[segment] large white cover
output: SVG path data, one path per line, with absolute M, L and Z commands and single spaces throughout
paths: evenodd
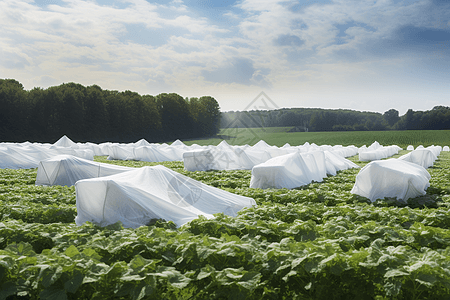
M 373 201 L 387 197 L 391 197 L 406 201 L 407 199 L 426 194 L 426 189 L 430 186 L 429 181 L 431 177 L 425 168 L 416 164 L 407 161 L 394 159 L 375 161 L 371 162 L 361 169 L 357 176 L 353 187 L 351 193 L 365 197 Z
M 73 186 L 78 180 L 112 175 L 128 171 L 135 170 L 136 168 L 127 167 L 95 162 L 70 155 L 59 155 L 40 162 L 38 167 L 35 185 L 60 185 Z
M 209 186 L 173 171 L 163 166 L 139 168 L 135 170 L 111 176 L 81 180 L 76 183 L 76 194 L 77 216 L 75 220 L 76 224 L 80 225 L 88 221 L 104 226 L 120 221 L 126 227 L 135 228 L 147 224 L 153 219 L 163 219 L 167 221 L 173 221 L 178 227 L 202 215 L 211 219 L 215 213 L 222 213 L 232 216 L 236 216 L 238 211 L 245 207 L 250 207 L 257 204 L 254 199 L 230 193 L 220 189 Z

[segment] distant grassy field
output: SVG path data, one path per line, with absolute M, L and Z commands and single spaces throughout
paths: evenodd
M 294 146 L 304 144 L 305 142 L 314 143 L 318 145 L 354 145 L 359 147 L 363 145 L 369 145 L 376 141 L 383 145 L 397 145 L 405 149 L 409 145 L 417 146 L 422 145 L 426 147 L 431 145 L 450 146 L 450 130 L 424 130 L 402 131 L 358 131 L 336 132 L 287 132 L 293 127 L 270 127 L 266 128 L 222 129 L 217 138 L 183 141 L 188 145 L 195 144 L 204 145 L 216 145 L 224 140 L 233 145 L 242 145 L 246 144 L 253 145 L 261 139 L 271 145 L 282 146 L 287 143 Z

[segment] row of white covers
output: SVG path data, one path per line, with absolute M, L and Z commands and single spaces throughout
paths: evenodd
M 114 175 L 77 181 L 75 185 L 76 193 L 77 216 L 75 220 L 76 224 L 80 225 L 88 221 L 103 226 L 115 223 L 119 221 L 126 227 L 134 228 L 145 225 L 155 219 L 172 220 L 178 227 L 197 218 L 201 215 L 211 219 L 215 213 L 223 213 L 230 216 L 236 216 L 239 210 L 256 205 L 255 199 L 238 195 L 201 183 L 171 170 L 163 166 L 158 165 L 153 167 L 144 167 Z
M 433 148 L 438 147 L 436 148 L 440 150 L 441 151 L 446 151 L 446 152 L 450 151 L 450 150 L 449 146 L 443 146 L 445 147 L 439 146 L 431 145 L 433 146 L 426 147 L 429 148 Z M 415 146 L 409 145 L 406 150 L 410 151 L 415 150 L 414 147 Z M 418 145 L 420 146 L 416 147 L 416 151 L 418 149 L 424 149 L 424 146 L 422 145 Z
M 162 166 L 135 168 L 119 166 L 91 161 L 68 155 L 62 155 L 40 162 L 36 179 L 36 185 L 76 185 L 76 198 L 77 212 L 76 223 L 80 225 L 87 221 L 103 226 L 121 221 L 125 227 L 137 227 L 148 224 L 152 219 L 162 219 L 173 222 L 179 226 L 202 215 L 211 219 L 215 213 L 222 213 L 232 216 L 236 216 L 237 212 L 245 207 L 250 207 L 257 204 L 252 198 L 236 195 L 204 184 L 189 178 Z
M 427 170 L 423 167 L 417 164 L 408 161 L 397 159 L 389 159 L 370 162 L 364 167 L 360 171 L 356 177 L 355 183 L 351 191 L 351 193 L 365 197 L 373 201 L 387 197 L 396 198 L 404 202 L 408 199 L 426 194 L 426 189 L 430 186 L 429 181 L 431 177 Z
M 68 147 L 63 147 L 47 144 L 41 144 L 23 143 L 19 144 L 7 143 L 2 143 L 0 146 L 0 168 L 5 169 L 7 168 L 12 169 L 24 169 L 37 168 L 40 161 L 48 159 L 62 154 L 70 155 L 90 160 L 94 160 L 94 155 L 93 151 L 85 149 L 76 149 Z
M 359 161 L 372 161 L 387 158 L 394 155 L 399 153 L 398 152 L 403 149 L 402 148 L 396 145 L 387 146 L 383 146 L 376 142 L 372 143 L 369 147 L 364 146 L 360 147 L 358 151 L 359 153 Z
M 270 146 L 261 141 L 254 146 L 231 146 L 223 142 L 216 147 L 212 146 L 206 149 L 197 150 L 184 152 L 183 157 L 184 166 L 186 170 L 191 171 L 224 170 L 250 170 L 255 166 L 276 157 L 294 153 L 306 153 L 320 151 L 324 151 L 330 153 L 327 157 L 336 156 L 343 158 L 349 156 L 355 155 L 359 149 L 354 146 L 350 146 L 344 147 L 340 145 L 334 146 L 325 145 L 321 146 L 306 144 L 294 147 L 287 145 L 280 148 L 274 146 Z M 336 175 L 335 170 L 329 174 Z M 339 167 L 337 170 L 341 170 Z
M 332 149 L 336 151 L 341 155 L 345 157 L 351 156 L 357 154 L 358 148 L 354 146 L 343 147 L 339 145 L 335 146 L 330 146 L 326 145 L 322 146 L 306 143 L 300 146 L 291 146 L 287 144 L 282 147 L 271 146 L 262 140 L 252 146 L 247 145 L 239 146 L 231 146 L 224 140 L 216 146 L 211 145 L 205 146 L 201 146 L 196 144 L 188 146 L 178 140 L 170 145 L 164 144 L 151 144 L 139 146 L 132 144 L 125 145 L 121 144 L 114 144 L 101 146 L 108 152 L 108 159 L 131 160 L 154 162 L 184 160 L 184 156 L 186 152 L 211 150 L 215 156 L 228 156 L 227 160 L 234 161 L 239 165 L 232 168 L 237 169 L 250 169 L 254 165 L 265 161 L 273 157 L 284 155 L 297 151 L 305 152 L 318 149 L 328 150 Z M 249 158 L 240 158 L 243 152 L 245 152 L 244 156 L 249 156 Z M 256 163 L 251 161 L 256 159 Z
M 252 173 L 250 185 L 251 188 L 286 188 L 290 189 L 309 184 L 313 181 L 320 182 L 329 174 L 336 175 L 336 171 L 352 168 L 359 168 L 359 166 L 349 160 L 339 156 L 330 151 L 312 151 L 304 153 L 297 152 L 273 158 L 261 164 L 256 165 L 252 169 Z
M 417 164 L 425 168 L 428 168 L 432 166 L 437 159 L 441 151 L 442 147 L 438 146 L 429 146 L 431 147 L 423 148 L 418 148 L 398 158 L 399 160 L 403 160 Z

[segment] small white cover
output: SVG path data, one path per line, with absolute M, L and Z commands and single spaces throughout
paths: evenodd
M 136 168 L 120 166 L 110 164 L 100 163 L 92 161 L 69 155 L 59 155 L 46 160 L 40 161 L 37 172 L 35 185 L 60 185 L 73 186 L 78 180 L 112 175 L 128 171 L 135 170 Z
M 54 146 L 63 147 L 67 147 L 74 148 L 74 149 L 78 148 L 78 145 L 70 139 L 65 135 L 58 140 L 58 141 L 53 144 Z
M 257 205 L 254 199 L 238 195 L 216 188 L 207 185 L 173 171 L 163 166 L 159 166 L 144 167 L 131 171 L 105 177 L 81 180 L 76 183 L 76 196 L 77 216 L 75 220 L 77 225 L 81 225 L 87 221 L 103 226 L 121 221 L 124 227 L 136 228 L 147 224 L 153 219 L 163 219 L 167 221 L 173 221 L 178 227 L 202 215 L 211 219 L 215 213 L 222 213 L 232 216 L 236 216 L 238 211 L 245 207 Z
M 362 168 L 356 177 L 355 184 L 350 192 L 367 198 L 372 202 L 378 199 L 382 199 L 385 197 L 391 197 L 406 201 L 407 199 L 426 194 L 426 189 L 430 186 L 429 181 L 431 177 L 427 170 L 421 166 L 407 161 L 395 159 L 390 159 L 386 160 L 374 161 Z

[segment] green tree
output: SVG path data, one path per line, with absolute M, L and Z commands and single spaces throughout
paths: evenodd
M 190 105 L 194 104 L 196 108 L 195 111 L 195 116 L 193 113 L 192 115 L 194 119 L 197 123 L 200 128 L 199 133 L 198 131 L 199 136 L 209 136 L 217 134 L 219 130 L 220 120 L 221 115 L 220 112 L 220 108 L 218 103 L 213 97 L 209 96 L 202 96 L 196 101 L 191 101 Z
M 84 102 L 84 134 L 83 138 L 86 139 L 100 140 L 103 137 L 107 135 L 107 129 L 109 125 L 107 114 L 106 103 L 102 89 L 98 85 L 93 85 L 86 88 L 86 96 Z
M 175 93 L 163 93 L 156 96 L 156 102 L 161 120 L 161 124 L 162 126 L 164 139 L 171 140 L 175 139 L 192 137 L 194 132 L 193 123 L 193 119 L 189 109 L 189 102 L 185 101 L 181 96 Z
M 400 119 L 398 110 L 393 109 L 391 109 L 385 112 L 384 111 L 383 117 L 390 127 L 394 126 Z
M 28 112 L 25 107 L 26 99 L 26 92 L 24 89 L 22 84 L 13 79 L 0 79 L 0 138 L 3 140 L 14 140 L 21 136 L 23 132 L 27 129 L 28 117 Z

